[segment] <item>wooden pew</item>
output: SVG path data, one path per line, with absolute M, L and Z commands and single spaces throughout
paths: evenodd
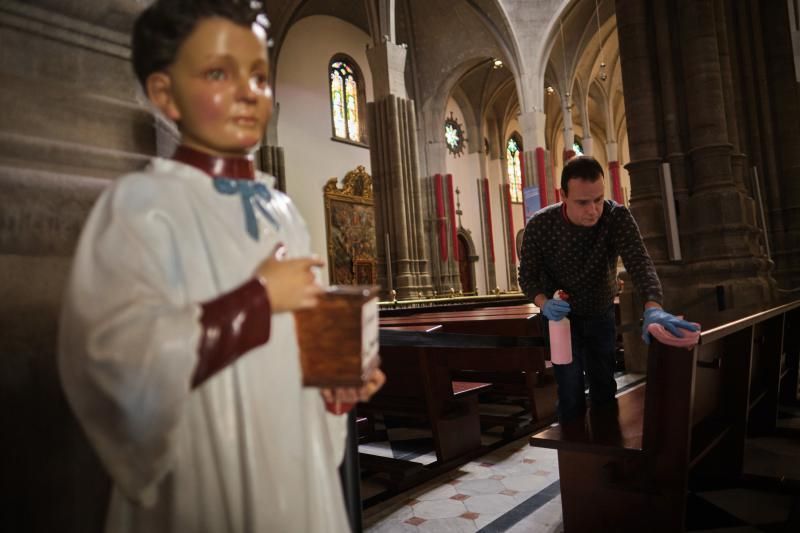
M 746 435 L 766 433 L 775 428 L 779 395 L 786 394 L 785 388 L 797 383 L 797 355 L 800 348 L 796 333 L 800 325 L 800 305 L 799 301 L 762 312 L 702 333 L 699 345 L 690 351 L 666 346 L 654 341 L 649 350 L 647 383 L 620 395 L 616 404 L 588 410 L 584 418 L 549 428 L 531 437 L 531 445 L 558 450 L 559 465 L 565 533 L 603 531 L 675 533 L 685 530 L 687 492 L 690 483 L 737 478 L 741 475 Z
M 382 367 L 387 376 L 387 384 L 368 404 L 359 406 L 359 413 L 376 412 L 403 414 L 418 413 L 431 425 L 438 462 L 447 462 L 460 459 L 480 451 L 480 421 L 478 411 L 477 394 L 488 390 L 491 383 L 476 381 L 464 381 L 453 378 L 455 371 L 463 369 L 502 371 L 513 373 L 524 371 L 534 380 L 537 373 L 543 370 L 543 360 L 531 352 L 535 348 L 541 348 L 541 338 L 461 335 L 411 331 L 397 328 L 381 328 L 381 349 Z M 532 409 L 536 412 L 536 396 L 531 394 Z M 530 389 L 534 389 L 535 383 L 531 383 Z
M 540 341 L 523 358 L 523 362 L 517 363 L 517 359 L 501 358 L 464 352 L 458 362 L 454 361 L 453 378 L 464 381 L 493 382 L 498 393 L 528 398 L 532 417 L 536 425 L 551 419 L 555 412 L 555 385 L 549 360 L 549 352 Z M 461 333 L 471 335 L 494 335 L 535 338 L 541 341 L 542 335 L 537 306 L 529 304 L 501 307 L 489 307 L 464 311 L 448 312 L 426 312 L 396 317 L 381 317 L 381 328 L 408 327 L 414 325 L 437 324 L 441 325 L 440 333 Z M 483 420 L 486 425 L 499 422 L 505 424 L 507 431 L 513 431 L 514 425 L 510 420 L 501 420 L 484 415 Z
M 473 307 L 466 309 L 459 308 L 452 306 L 445 306 L 405 309 L 401 310 L 385 309 L 381 309 L 381 318 L 393 319 L 414 316 L 419 317 L 442 313 L 449 315 L 461 315 L 468 316 L 472 314 L 488 314 L 505 313 L 509 311 L 526 311 L 530 313 L 535 313 L 539 311 L 537 306 L 529 302 L 519 304 L 477 307 Z
M 431 324 L 441 324 L 443 332 L 477 334 L 529 336 L 541 336 L 541 330 L 540 321 L 537 314 L 529 309 L 509 309 L 502 311 L 477 311 L 454 313 L 429 313 L 417 315 L 398 317 L 381 317 L 380 322 L 381 327 Z
M 381 320 L 385 322 L 402 322 L 426 320 L 444 317 L 446 318 L 457 317 L 461 318 L 482 317 L 501 317 L 511 315 L 529 315 L 539 313 L 539 309 L 533 304 L 504 307 L 490 307 L 475 309 L 458 311 L 436 310 L 428 310 L 424 312 L 413 313 L 399 316 L 393 315 L 381 315 Z
M 370 413 L 377 411 L 387 414 L 398 414 L 403 415 L 416 414 L 430 422 L 438 461 L 446 462 L 480 448 L 480 426 L 477 405 L 477 394 L 491 388 L 492 383 L 456 381 L 448 373 L 422 354 L 409 350 L 408 357 L 395 357 L 397 350 L 384 342 L 381 346 L 382 368 L 389 378 L 383 388 L 369 404 L 360 404 L 359 413 Z M 441 325 L 411 325 L 380 328 L 384 331 L 427 334 L 441 329 Z

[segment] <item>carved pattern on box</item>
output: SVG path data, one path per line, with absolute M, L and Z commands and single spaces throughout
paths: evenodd
M 364 375 L 378 364 L 378 317 L 376 292 L 374 287 L 365 286 L 347 287 L 336 286 L 328 288 L 315 308 L 294 312 L 303 378 L 303 385 L 321 387 L 360 386 Z

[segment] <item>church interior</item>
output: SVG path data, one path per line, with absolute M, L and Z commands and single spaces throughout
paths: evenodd
M 624 531 L 800 532 L 800 55 L 800 0 L 267 0 L 274 111 L 254 160 L 296 204 L 309 229 L 312 249 L 327 265 L 318 272 L 324 285 L 375 285 L 380 293 L 381 355 L 388 383 L 371 404 L 359 405 L 350 430 L 356 451 L 342 467 L 356 471 L 347 502 L 354 531 L 386 532 L 615 531 L 605 509 L 627 506 Z M 78 237 L 95 199 L 119 176 L 142 167 L 153 157 L 171 157 L 177 142 L 175 129 L 149 107 L 130 67 L 130 31 L 146 0 L 0 0 L 0 395 L 4 400 L 1 444 L 2 530 L 101 532 L 110 483 L 64 397 L 55 364 L 61 299 Z M 617 302 L 617 381 L 621 407 L 637 400 L 637 444 L 603 445 L 628 433 L 609 435 L 599 414 L 577 445 L 566 432 L 554 434 L 556 388 L 538 320 L 539 309 L 520 291 L 517 268 L 526 221 L 539 209 L 562 200 L 560 177 L 565 162 L 576 155 L 592 155 L 604 169 L 605 197 L 630 208 L 662 283 L 665 309 L 702 324 L 704 335 L 695 351 L 646 346 L 640 339 L 641 300 L 621 263 Z M 650 526 L 641 526 L 644 501 L 658 509 Z M 443 378 L 446 392 L 430 389 Z

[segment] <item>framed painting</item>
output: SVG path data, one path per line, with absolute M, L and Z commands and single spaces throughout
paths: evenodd
M 363 166 L 358 166 L 356 169 L 347 173 L 340 189 L 337 178 L 331 178 L 324 187 L 324 198 L 326 214 L 326 232 L 330 285 L 370 285 L 375 284 L 377 257 L 374 201 L 371 177 L 366 172 Z

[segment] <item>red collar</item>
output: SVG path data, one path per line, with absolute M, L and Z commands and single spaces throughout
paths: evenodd
M 173 155 L 172 159 L 192 166 L 202 171 L 212 177 L 222 177 L 232 179 L 255 180 L 255 169 L 252 155 L 237 157 L 226 157 L 211 155 L 180 144 Z

